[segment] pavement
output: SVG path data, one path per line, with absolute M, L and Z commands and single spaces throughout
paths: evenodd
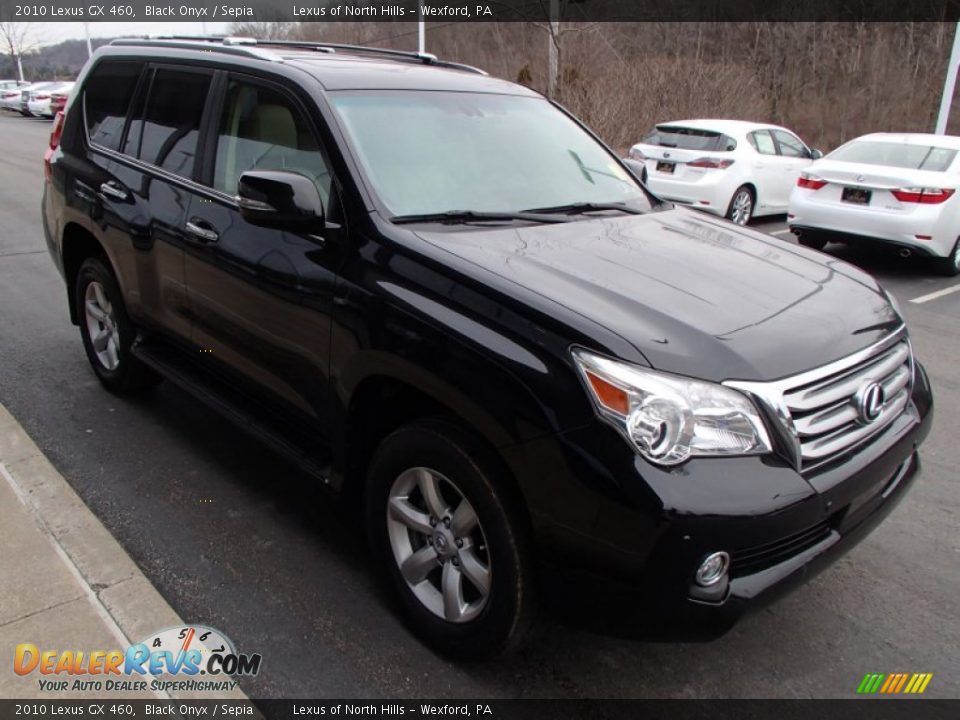
M 63 284 L 45 250 L 39 218 L 43 151 L 51 124 L 0 113 L 0 400 L 32 439 L 5 440 L 0 459 L 13 481 L 0 477 L 0 577 L 14 582 L 0 582 L 0 698 L 27 692 L 7 676 L 12 643 L 30 641 L 112 647 L 120 641 L 109 617 L 128 641 L 165 625 L 167 613 L 221 629 L 242 651 L 263 653 L 265 671 L 241 684 L 251 697 L 618 698 L 851 698 L 866 672 L 932 672 L 925 697 L 960 698 L 960 491 L 958 487 L 960 403 L 960 281 L 933 276 L 923 264 L 831 246 L 827 250 L 874 273 L 901 300 L 917 354 L 930 373 L 937 397 L 937 419 L 922 452 L 924 471 L 902 504 L 871 536 L 814 581 L 746 620 L 721 639 L 704 644 L 638 642 L 598 636 L 544 617 L 534 640 L 522 653 L 490 664 L 457 665 L 433 654 L 406 631 L 382 595 L 365 552 L 361 519 L 329 500 L 299 472 L 168 383 L 141 399 L 119 399 L 103 391 L 87 366 L 77 329 L 68 322 Z M 92 571 L 86 542 L 72 545 L 70 536 L 86 523 L 114 539 L 124 555 Z M 124 588 L 139 588 L 146 598 L 150 584 L 165 604 L 119 608 L 114 602 Z M 756 220 L 754 227 L 791 242 L 782 217 Z M 46 482 L 58 476 L 63 500 L 47 504 Z M 56 625 L 53 620 L 74 607 L 84 614 Z M 34 613 L 49 613 L 50 623 L 29 624 Z M 5 413 L 0 429 L 13 423 Z
M 156 630 L 182 624 L 182 620 L 153 587 L 129 556 L 85 505 L 11 415 L 0 404 L 0 525 L 3 529 L 4 546 L 0 558 L 0 646 L 9 660 L 17 644 L 32 643 L 40 649 L 108 650 L 125 648 Z M 36 671 L 27 676 L 0 672 L 0 698 L 22 699 L 60 697 L 76 699 L 104 697 L 96 690 L 60 693 L 43 690 L 38 680 L 62 680 L 68 676 L 43 676 Z M 161 692 L 111 692 L 112 697 L 153 699 L 170 697 Z

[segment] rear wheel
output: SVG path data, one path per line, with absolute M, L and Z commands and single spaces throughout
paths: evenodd
M 372 458 L 367 484 L 366 509 L 368 532 L 378 560 L 384 564 L 389 584 L 414 632 L 439 651 L 462 659 L 492 656 L 517 646 L 531 625 L 535 610 L 531 565 L 523 521 L 509 499 L 510 493 L 498 489 L 496 465 L 490 464 L 464 434 L 439 423 L 408 425 L 385 438 Z
M 960 239 L 959 237 L 951 252 L 947 257 L 939 258 L 935 261 L 937 270 L 939 274 L 950 277 L 954 277 L 960 274 Z
M 92 257 L 85 260 L 79 269 L 75 290 L 75 300 L 78 311 L 83 345 L 92 368 L 100 381 L 108 390 L 118 393 L 133 393 L 157 384 L 161 378 L 131 355 L 130 349 L 135 336 L 135 329 L 127 315 L 119 287 L 111 271 L 101 259 Z
M 746 226 L 752 217 L 755 199 L 753 192 L 749 186 L 743 185 L 738 188 L 735 192 L 728 208 L 726 217 L 737 225 Z

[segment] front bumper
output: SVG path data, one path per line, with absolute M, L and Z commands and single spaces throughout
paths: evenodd
M 667 473 L 640 461 L 615 432 L 610 437 L 596 424 L 565 434 L 558 452 L 534 452 L 540 476 L 553 484 L 553 493 L 539 497 L 538 484 L 524 487 L 531 505 L 546 599 L 564 616 L 596 630 L 618 635 L 706 640 L 724 633 L 747 611 L 760 607 L 819 572 L 865 537 L 900 501 L 919 473 L 918 449 L 932 423 L 932 396 L 925 372 L 919 367 L 912 400 L 903 414 L 866 446 L 804 476 L 771 457 L 700 459 Z M 705 593 L 692 581 L 696 568 L 707 554 L 722 550 L 731 553 L 730 579 Z M 616 455 L 619 445 L 626 449 L 631 459 Z

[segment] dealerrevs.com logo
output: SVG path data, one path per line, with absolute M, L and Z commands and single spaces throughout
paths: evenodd
M 21 676 L 39 675 L 38 682 L 41 691 L 138 691 L 155 690 L 185 692 L 208 691 L 222 692 L 234 689 L 238 684 L 234 676 L 255 676 L 260 672 L 262 655 L 238 653 L 230 640 L 214 628 L 199 625 L 169 628 L 153 634 L 123 650 L 55 650 L 43 649 L 32 643 L 20 643 L 15 647 L 14 672 Z

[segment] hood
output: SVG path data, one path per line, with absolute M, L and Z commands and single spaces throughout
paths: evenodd
M 876 342 L 902 323 L 871 276 L 842 261 L 682 207 L 636 216 L 622 216 L 537 226 L 417 232 L 423 240 L 511 281 L 609 329 L 636 347 L 654 368 L 709 380 L 769 380 L 791 375 L 835 360 Z

